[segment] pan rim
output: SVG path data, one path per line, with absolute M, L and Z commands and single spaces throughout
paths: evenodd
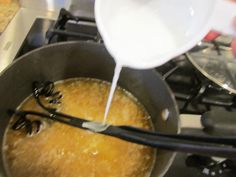
M 53 43 L 55 44 L 46 45 L 39 48 L 33 50 L 17 58 L 5 68 L 0 72 L 0 77 L 3 77 L 6 73 L 7 75 L 8 70 L 22 60 L 23 60 L 28 56 L 38 51 L 56 46 L 70 45 L 77 44 L 87 44 L 93 46 L 102 46 L 105 50 L 105 46 L 102 44 L 97 43 L 89 41 L 90 42 L 78 41 L 66 41 L 68 42 Z M 145 69 L 143 70 L 148 70 L 154 74 L 160 79 L 161 79 L 169 94 L 172 102 L 174 103 L 174 107 L 177 117 L 176 116 L 177 122 L 176 133 L 179 134 L 181 129 L 180 128 L 179 112 L 175 97 L 173 93 L 167 84 L 163 79 L 159 73 L 154 69 Z M 160 175 L 162 177 L 164 176 L 170 167 L 174 160 L 176 155 L 176 152 L 172 151 L 167 151 L 170 152 L 170 157 L 165 167 L 162 171 Z M 141 70 L 139 69 L 133 69 L 136 70 Z M 6 170 L 7 169 L 3 170 L 6 171 Z M 164 151 L 166 151 L 165 149 Z

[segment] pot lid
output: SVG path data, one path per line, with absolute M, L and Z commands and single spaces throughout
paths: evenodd
M 233 56 L 230 44 L 233 38 L 224 36 L 212 42 L 199 42 L 198 45 L 186 54 L 191 63 L 205 76 L 209 79 L 223 88 L 227 90 L 231 93 L 235 93 L 236 95 L 236 58 Z

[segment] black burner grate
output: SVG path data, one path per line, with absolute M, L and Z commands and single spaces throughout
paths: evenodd
M 203 76 L 188 60 L 184 55 L 156 69 L 157 71 L 161 73 L 168 84 L 174 93 L 179 105 L 180 113 L 202 114 L 207 111 L 209 111 L 217 107 L 223 107 L 227 110 L 230 111 L 235 108 L 236 108 L 235 95 L 230 93 Z

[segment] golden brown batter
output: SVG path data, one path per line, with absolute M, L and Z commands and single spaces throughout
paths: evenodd
M 154 160 L 155 150 L 144 146 L 131 143 L 108 136 L 96 134 L 89 131 L 82 130 L 65 125 L 57 122 L 52 123 L 47 123 L 47 126 L 40 133 L 33 136 L 27 136 L 23 130 L 15 131 L 9 128 L 6 133 L 5 146 L 4 145 L 6 163 L 8 167 L 10 175 L 14 177 L 144 177 L 149 176 Z M 63 95 L 61 100 L 60 111 L 74 116 L 102 122 L 104 112 L 110 85 L 105 82 L 89 79 L 71 79 L 56 84 L 56 89 L 60 91 Z M 120 88 L 116 90 L 108 117 L 108 123 L 118 125 L 129 125 L 151 129 L 151 126 L 148 114 L 132 96 Z M 23 104 L 19 109 L 26 110 L 42 111 L 31 96 Z

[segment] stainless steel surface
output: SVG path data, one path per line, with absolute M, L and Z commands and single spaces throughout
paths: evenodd
M 8 26 L 5 31 L 1 34 L 0 39 L 0 72 L 5 68 L 12 62 L 18 51 L 33 23 L 37 17 L 41 17 L 49 19 L 56 19 L 58 15 L 59 9 L 63 7 L 67 9 L 71 9 L 74 13 L 74 14 L 86 17 L 93 17 L 93 8 L 94 0 L 20 0 L 21 7 L 20 9 Z
M 52 19 L 57 18 L 58 12 L 41 11 L 32 9 L 25 8 L 21 8 L 17 13 L 4 32 L 1 34 L 0 39 L 0 71 L 1 71 L 9 65 L 13 60 L 21 45 L 25 38 L 33 23 L 37 17 L 52 18 Z
M 70 6 L 69 9 L 74 15 L 78 16 L 82 16 L 94 18 L 94 4 L 95 0 L 71 0 Z
M 184 114 L 183 114 L 181 114 L 179 118 L 180 118 L 180 125 L 181 129 L 187 128 L 198 129 L 203 129 L 201 122 L 201 115 Z
M 70 5 L 71 0 L 20 0 L 21 7 L 29 9 L 41 10 L 42 11 L 57 11 L 61 9 L 59 8 L 63 8 L 61 7 L 68 9 Z

